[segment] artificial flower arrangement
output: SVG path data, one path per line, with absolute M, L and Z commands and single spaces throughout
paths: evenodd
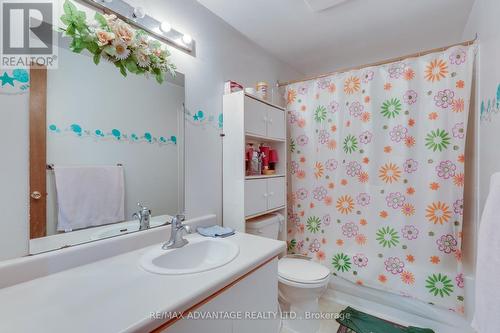
M 88 24 L 85 12 L 78 10 L 74 4 L 66 0 L 63 7 L 65 11 L 60 20 L 67 26 L 61 30 L 68 36 L 72 38 L 70 49 L 77 54 L 86 49 L 91 53 L 95 64 L 99 64 L 101 58 L 108 60 L 118 68 L 123 76 L 127 76 L 127 72 L 142 75 L 154 75 L 157 82 L 161 84 L 164 80 L 166 72 L 175 77 L 176 66 L 169 61 L 170 54 L 159 41 L 151 39 L 144 31 L 133 29 L 130 25 L 113 15 L 103 15 L 99 13 L 94 14 L 95 23 Z

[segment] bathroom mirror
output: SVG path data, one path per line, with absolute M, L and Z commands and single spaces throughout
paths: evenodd
M 72 53 L 64 44 L 68 42 L 60 38 L 58 57 L 58 68 L 53 70 L 31 69 L 30 111 L 30 254 L 34 254 L 125 234 L 163 225 L 169 222 L 172 216 L 184 210 L 184 76 L 179 72 L 175 78 L 170 77 L 162 84 L 158 84 L 155 79 L 133 74 L 123 77 L 113 64 L 104 60 L 96 66 L 89 55 Z

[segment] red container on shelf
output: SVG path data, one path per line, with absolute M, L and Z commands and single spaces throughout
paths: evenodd
M 265 146 L 261 145 L 260 147 L 260 151 L 262 154 L 262 164 L 263 168 L 269 167 L 269 156 L 270 148 L 269 146 Z

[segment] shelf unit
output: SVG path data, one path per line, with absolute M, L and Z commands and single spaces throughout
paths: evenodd
M 223 96 L 224 133 L 223 142 L 223 224 L 238 231 L 245 232 L 246 221 L 250 219 L 271 213 L 278 212 L 286 218 L 287 207 L 286 198 L 286 172 L 287 150 L 286 127 L 286 116 L 284 108 L 240 91 Z M 278 151 L 279 161 L 276 165 L 276 174 L 245 176 L 245 151 L 248 143 L 252 143 L 257 147 L 261 144 L 265 144 Z M 286 225 L 281 228 L 280 239 L 286 240 Z

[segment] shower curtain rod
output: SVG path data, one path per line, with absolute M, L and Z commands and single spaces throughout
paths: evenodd
M 284 82 L 279 82 L 278 80 L 277 86 L 280 87 L 285 86 L 296 83 L 308 81 L 321 78 L 330 76 L 335 74 L 339 74 L 354 70 L 359 70 L 368 67 L 378 66 L 390 63 L 397 62 L 409 58 L 419 57 L 425 55 L 438 52 L 442 52 L 452 47 L 459 46 L 459 45 L 466 46 L 472 45 L 478 38 L 477 33 L 474 39 L 450 45 L 447 46 L 419 52 L 407 55 L 381 61 L 369 64 L 358 66 L 340 69 L 333 72 L 328 73 L 306 78 Z

